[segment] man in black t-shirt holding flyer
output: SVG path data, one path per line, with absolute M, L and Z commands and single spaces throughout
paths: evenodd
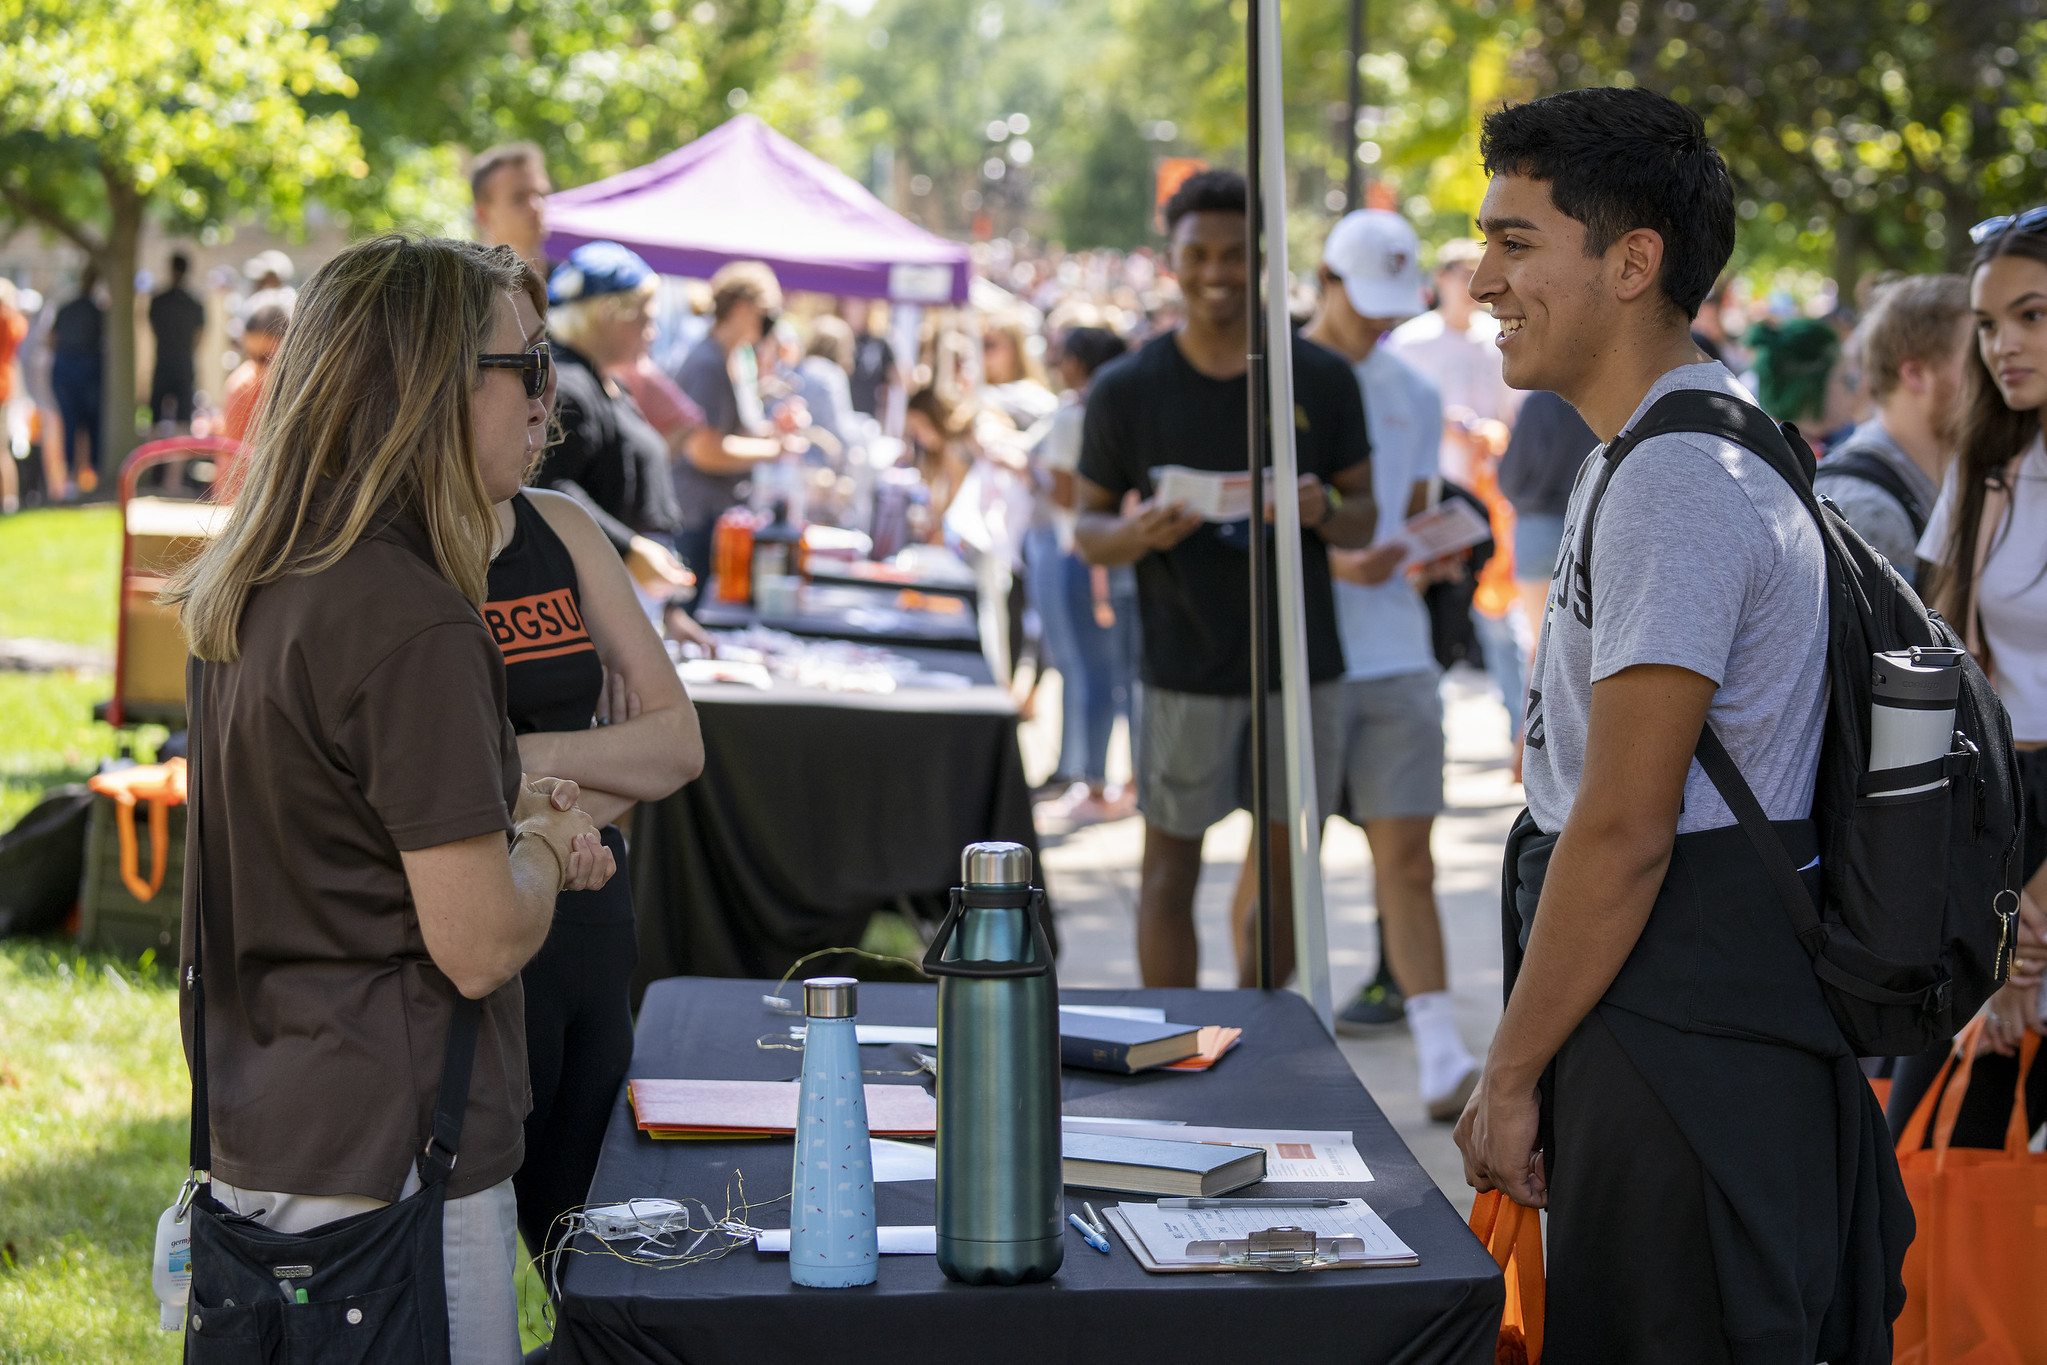
M 1172 262 L 1186 300 L 1186 322 L 1100 372 L 1090 392 L 1079 468 L 1076 548 L 1091 564 L 1136 566 L 1143 651 L 1141 711 L 1135 742 L 1139 807 L 1146 823 L 1137 926 L 1140 968 L 1146 986 L 1194 986 L 1199 962 L 1193 908 L 1205 831 L 1235 808 L 1249 806 L 1250 607 L 1247 521 L 1213 522 L 1157 495 L 1155 472 L 1167 465 L 1225 474 L 1248 469 L 1246 183 L 1236 172 L 1213 170 L 1189 178 L 1164 207 Z M 1363 549 L 1373 538 L 1376 523 L 1362 401 L 1347 364 L 1330 351 L 1292 339 L 1303 584 L 1320 817 L 1331 813 L 1338 787 L 1342 656 L 1333 610 L 1326 545 Z M 1274 977 L 1284 982 L 1294 966 L 1290 915 L 1274 917 Z M 1240 983 L 1256 984 L 1250 915 L 1233 924 Z M 1268 770 L 1282 791 L 1281 713 L 1268 699 Z M 1286 826 L 1273 821 L 1275 902 L 1287 903 Z

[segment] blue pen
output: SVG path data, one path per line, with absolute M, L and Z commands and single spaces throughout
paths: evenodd
M 1078 1214 L 1068 1213 L 1067 1222 L 1083 1236 L 1088 1245 L 1098 1252 L 1105 1255 L 1110 1254 L 1111 1248 L 1107 1240 L 1086 1224 Z

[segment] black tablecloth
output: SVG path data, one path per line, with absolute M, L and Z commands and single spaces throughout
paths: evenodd
M 977 622 L 971 607 L 955 611 L 909 610 L 896 604 L 900 589 L 856 584 L 832 584 L 807 586 L 795 612 L 764 616 L 749 605 L 705 601 L 700 603 L 695 618 L 708 629 L 735 629 L 757 624 L 801 636 L 836 638 L 887 646 L 905 645 L 978 652 L 981 648 Z
M 941 917 L 966 844 L 991 838 L 1037 846 L 1013 703 L 976 653 L 893 648 L 927 670 L 967 677 L 975 686 L 953 689 L 908 688 L 886 696 L 862 696 L 780 685 L 766 692 L 735 685 L 691 686 L 707 753 L 703 776 L 664 800 L 639 806 L 632 825 L 631 871 L 639 930 L 637 986 L 670 975 L 778 976 L 803 954 L 825 947 L 855 944 L 872 912 L 893 906 L 932 920 Z
M 932 1257 L 883 1256 L 876 1286 L 833 1291 L 792 1288 L 786 1259 L 741 1248 L 720 1260 L 677 1269 L 647 1269 L 597 1255 L 570 1258 L 552 1359 L 557 1365 L 754 1365 L 812 1360 L 1042 1365 L 1054 1361 L 1188 1365 L 1238 1365 L 1260 1361 L 1491 1364 L 1504 1292 L 1495 1264 L 1405 1148 L 1301 999 L 1286 992 L 1065 991 L 1070 1003 L 1160 1005 L 1173 1020 L 1243 1026 L 1243 1044 L 1208 1074 L 1065 1072 L 1067 1111 L 1117 1117 L 1172 1118 L 1219 1125 L 1350 1130 L 1376 1181 L 1364 1186 L 1259 1185 L 1242 1194 L 1364 1196 L 1421 1258 L 1417 1267 L 1282 1275 L 1242 1273 L 1148 1276 L 1117 1237 L 1106 1258 L 1069 1235 L 1063 1269 L 1048 1283 L 1008 1288 L 959 1286 L 945 1280 Z M 801 1069 L 797 1052 L 758 1050 L 753 1040 L 788 1026 L 758 1003 L 768 983 L 685 979 L 656 983 L 640 1013 L 632 1076 L 787 1080 Z M 793 1155 L 789 1142 L 657 1142 L 637 1134 L 623 1100 L 614 1114 L 590 1198 L 598 1203 L 645 1196 L 706 1198 L 722 1214 L 729 1173 L 742 1170 L 749 1198 L 762 1202 L 788 1190 Z M 935 1017 L 932 986 L 867 984 L 861 988 L 860 1017 L 867 1022 L 929 1025 Z M 877 1184 L 878 1217 L 883 1226 L 934 1222 L 931 1182 Z M 867 1069 L 907 1066 L 907 1048 L 862 1048 Z M 755 1212 L 756 1226 L 787 1226 L 786 1202 Z

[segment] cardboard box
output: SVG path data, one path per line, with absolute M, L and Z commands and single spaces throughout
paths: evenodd
M 194 557 L 223 526 L 231 509 L 225 505 L 179 499 L 137 497 L 126 503 L 125 524 L 130 544 L 129 574 L 169 578 Z
M 185 704 L 185 670 L 190 651 L 178 612 L 155 601 L 167 580 L 152 576 L 132 575 L 123 586 L 122 603 L 123 622 L 121 682 L 123 706 L 132 719 L 164 719 L 183 715 Z

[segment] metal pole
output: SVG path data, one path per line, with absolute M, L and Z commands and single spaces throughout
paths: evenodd
M 1345 153 L 1345 211 L 1353 211 L 1363 207 L 1363 170 L 1358 155 L 1359 142 L 1358 127 L 1363 106 L 1362 58 L 1365 54 L 1365 14 L 1367 0 L 1349 0 L 1349 25 L 1348 116 L 1342 141 Z
M 1291 921 L 1302 990 L 1327 1030 L 1333 1024 L 1319 858 L 1320 813 L 1317 802 L 1304 589 L 1303 534 L 1296 491 L 1298 472 L 1291 340 L 1285 283 L 1288 278 L 1287 190 L 1280 49 L 1273 37 L 1280 29 L 1279 0 L 1255 0 L 1267 39 L 1260 51 L 1262 93 L 1266 106 L 1260 113 L 1264 254 L 1269 280 L 1264 299 L 1265 334 L 1274 344 L 1265 366 L 1268 386 L 1269 453 L 1274 485 L 1274 510 L 1271 620 L 1277 625 L 1279 700 L 1285 756 L 1285 790 L 1279 810 L 1287 835 L 1284 855 L 1291 865 Z
M 1265 524 L 1264 472 L 1269 465 L 1266 364 L 1267 335 L 1262 300 L 1262 138 L 1261 5 L 1246 4 L 1247 94 L 1247 201 L 1246 234 L 1248 361 L 1248 467 L 1250 479 L 1249 571 L 1251 654 L 1250 681 L 1250 758 L 1252 769 L 1252 850 L 1256 896 L 1257 983 L 1261 990 L 1275 987 L 1269 826 L 1270 796 L 1266 757 L 1266 701 L 1269 683 L 1268 536 Z

